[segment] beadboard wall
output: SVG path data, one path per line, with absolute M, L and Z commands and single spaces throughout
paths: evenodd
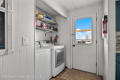
M 35 33 L 35 41 L 48 40 L 50 40 L 50 38 L 52 35 L 52 33 L 46 33 L 46 37 L 45 34 L 45 32 L 40 30 L 36 30 Z
M 57 16 L 56 18 L 58 25 L 59 33 L 58 31 L 59 38 L 58 42 L 61 44 L 65 45 L 66 51 L 65 50 L 66 55 L 65 53 L 66 57 L 66 65 L 68 68 L 72 68 L 72 46 L 71 47 L 72 43 L 71 44 L 72 40 L 71 42 L 72 37 L 71 39 L 72 29 L 72 25 L 73 21 L 72 23 L 72 18 L 76 16 L 83 16 L 81 15 L 88 13 L 88 12 L 90 13 L 94 13 L 92 12 L 96 13 L 97 11 L 98 15 L 98 20 L 97 27 L 98 25 L 97 32 L 98 30 L 97 35 L 98 45 L 97 49 L 98 53 L 97 52 L 99 59 L 98 57 L 99 61 L 98 66 L 100 67 L 98 67 L 99 69 L 99 75 L 104 75 L 103 70 L 104 63 L 103 60 L 103 43 L 101 33 L 102 30 L 100 29 L 102 29 L 101 24 L 102 26 L 101 22 L 103 14 L 103 3 L 98 3 L 100 4 L 95 4 L 91 5 L 81 8 L 79 8 L 70 12 L 69 13 L 68 18 L 62 18 L 61 16 Z M 100 10 L 98 13 L 98 9 Z
M 34 78 L 34 0 L 13 0 L 12 4 L 13 8 L 12 16 L 13 20 L 12 25 L 12 35 L 13 33 L 12 37 L 13 47 L 13 52 L 15 53 L 11 54 L 0 56 L 0 80 L 33 80 Z M 27 38 L 29 42 L 29 44 L 25 45 L 24 46 L 22 41 L 23 37 L 27 37 Z

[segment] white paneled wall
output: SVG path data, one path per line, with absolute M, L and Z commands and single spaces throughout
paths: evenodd
M 70 53 L 68 52 L 70 49 L 70 40 L 69 36 L 70 32 L 70 26 L 68 24 L 68 19 L 65 18 L 60 16 L 58 16 L 57 15 L 56 20 L 58 24 L 58 37 L 59 35 L 58 42 L 59 44 L 63 44 L 65 47 L 65 54 L 66 58 L 65 56 L 66 60 L 66 66 L 69 67 L 70 67 L 70 60 L 69 62 Z M 70 23 L 69 22 L 69 24 L 70 24 Z
M 52 33 L 46 33 L 46 37 L 45 34 L 45 32 L 40 30 L 36 30 L 35 33 L 35 41 L 48 40 L 50 40 L 50 38 L 52 35 Z
M 72 22 L 73 24 L 72 19 L 72 17 L 76 16 L 80 16 L 84 14 L 92 13 L 92 12 L 96 13 L 97 11 L 98 15 L 97 30 L 98 34 L 97 32 L 98 46 L 98 50 L 97 48 L 98 52 L 97 50 L 99 57 L 99 64 L 98 62 L 99 68 L 99 74 L 102 75 L 103 75 L 103 43 L 101 34 L 102 28 L 102 24 L 103 8 L 103 4 L 102 2 L 98 4 L 95 4 L 84 7 L 74 10 L 70 12 L 69 13 L 68 18 L 66 19 L 59 16 L 57 16 L 57 20 L 59 27 L 58 25 L 59 30 L 58 35 L 59 33 L 59 40 L 58 40 L 60 44 L 64 44 L 66 48 L 66 66 L 70 68 L 71 68 L 71 64 L 72 66 L 71 61 L 72 63 L 71 59 L 72 55 L 71 57 L 72 50 L 71 52 L 72 47 L 71 40 L 72 32 L 71 34 Z M 98 10 L 99 8 L 99 12 Z
M 109 0 L 108 11 L 108 41 L 109 39 L 108 44 L 108 51 L 109 49 L 108 53 L 109 52 L 108 56 L 109 54 L 108 59 L 109 61 L 108 66 L 108 70 L 109 68 L 108 73 L 109 73 L 108 76 L 108 80 L 115 80 L 116 74 L 115 76 L 116 72 L 116 25 L 115 20 L 116 22 L 115 17 L 115 0 Z
M 34 78 L 34 0 L 13 0 L 13 24 L 12 28 L 13 34 L 13 43 L 14 53 L 12 54 L 1 56 L 0 57 L 0 80 L 33 80 Z M 29 44 L 25 45 L 22 44 L 22 40 L 23 38 L 27 37 L 27 39 L 29 42 Z

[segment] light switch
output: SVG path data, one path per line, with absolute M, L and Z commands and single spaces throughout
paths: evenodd
M 29 46 L 30 44 L 30 40 L 28 36 L 23 36 L 22 39 L 22 45 L 25 46 Z

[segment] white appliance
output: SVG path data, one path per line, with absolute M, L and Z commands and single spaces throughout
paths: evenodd
M 36 46 L 35 55 L 35 80 L 48 80 L 52 77 L 51 72 L 51 48 L 40 48 L 40 46 Z
M 65 61 L 64 50 L 64 46 L 62 45 L 56 45 L 58 46 L 54 46 L 52 50 L 52 75 L 53 77 L 57 76 L 60 72 L 64 70 L 65 66 Z

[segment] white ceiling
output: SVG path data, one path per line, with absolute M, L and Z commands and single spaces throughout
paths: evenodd
M 57 3 L 58 3 L 62 6 L 68 11 L 70 11 L 74 9 L 78 8 L 89 5 L 103 1 L 101 0 L 52 0 L 54 1 Z M 51 1 L 51 0 L 50 0 L 50 1 Z
M 48 13 L 54 16 L 58 15 L 58 13 L 53 9 L 46 4 L 41 0 L 37 0 L 36 3 L 37 7 L 38 7 Z
M 78 8 L 90 5 L 95 4 L 104 0 L 37 0 L 37 6 L 42 9 L 51 14 L 51 15 L 55 15 L 55 16 L 59 14 L 60 14 L 60 12 L 61 10 L 66 13 L 67 12 Z M 61 9 L 58 9 L 59 7 Z M 56 8 L 57 6 L 58 8 Z

